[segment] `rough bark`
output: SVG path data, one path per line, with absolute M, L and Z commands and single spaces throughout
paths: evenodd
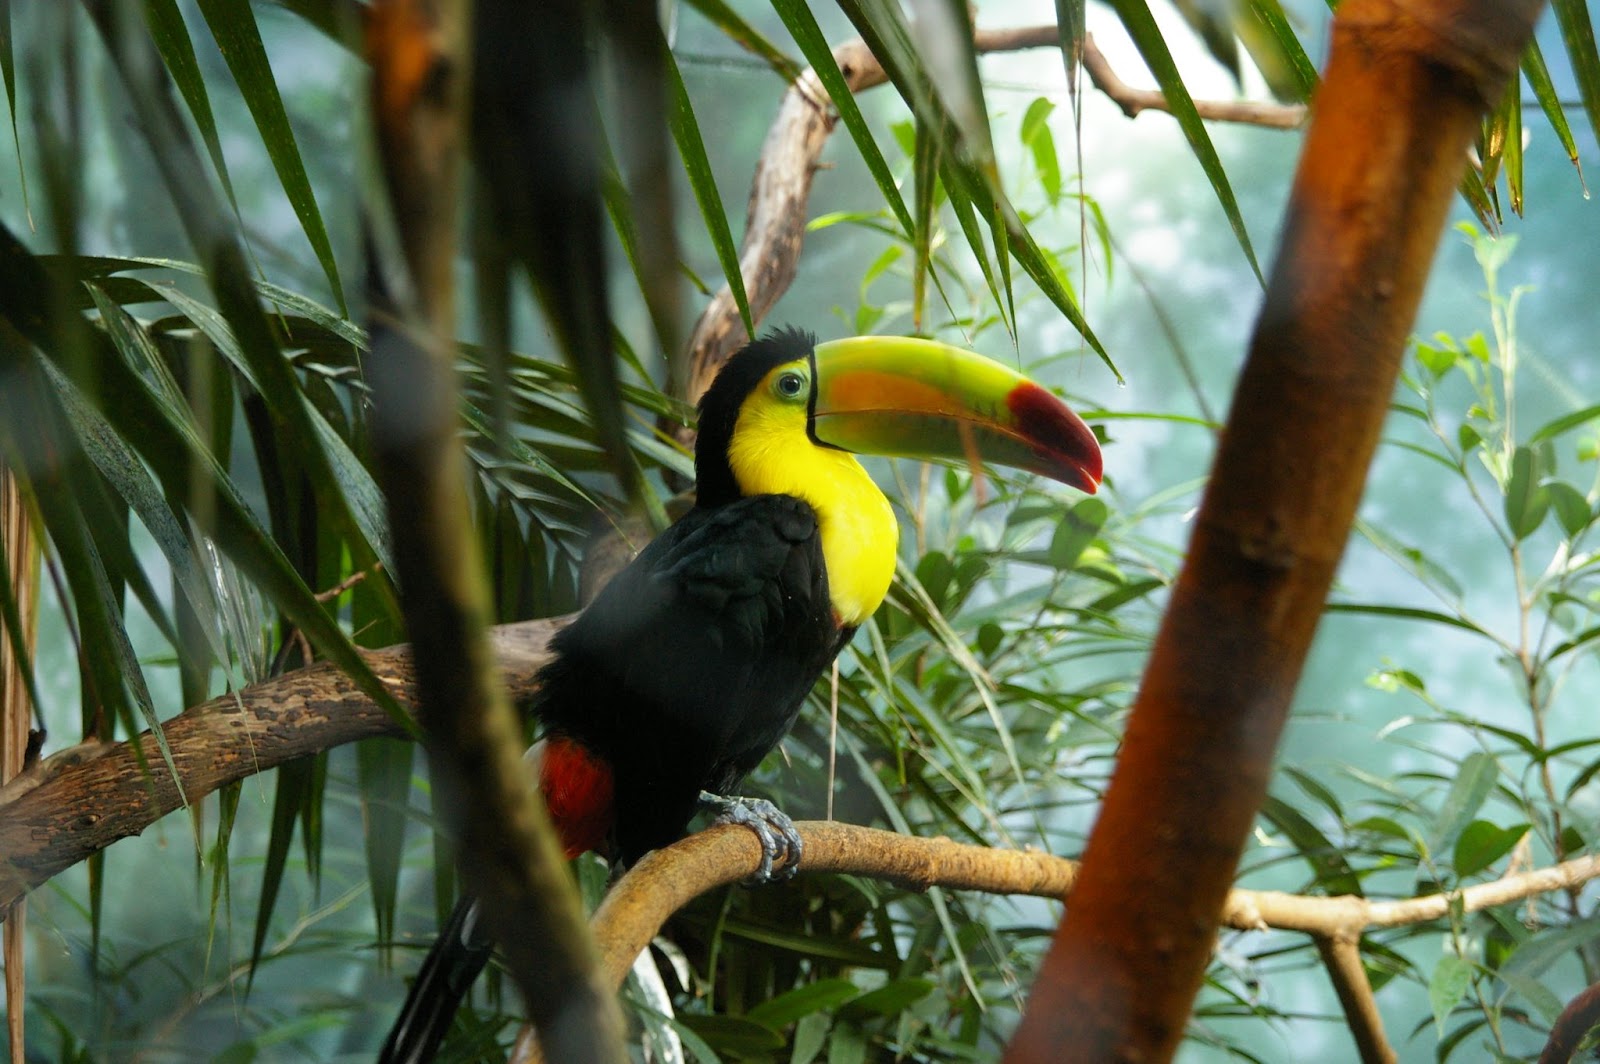
M 1276 743 L 1357 504 L 1443 221 L 1482 112 L 1499 100 L 1541 5 L 1533 0 L 1437 0 L 1406 5 L 1390 0 L 1349 0 L 1336 15 L 1332 53 L 1293 189 L 1283 241 L 1187 557 L 1157 638 L 1106 800 L 1087 847 L 1082 876 L 1006 1059 L 1011 1064 L 1169 1060 L 1182 1036 L 1244 843 L 1266 790 Z

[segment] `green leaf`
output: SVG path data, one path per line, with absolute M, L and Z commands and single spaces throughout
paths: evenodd
M 1450 788 L 1431 825 L 1427 839 L 1430 853 L 1443 854 L 1473 819 L 1493 791 L 1499 776 L 1499 764 L 1491 754 L 1476 752 L 1467 757 L 1457 768 Z
M 1522 69 L 1547 119 L 1577 171 L 1581 183 L 1582 171 L 1578 148 L 1566 117 L 1565 108 L 1552 82 L 1536 37 L 1531 37 L 1522 58 Z
M 0 75 L 6 96 L 13 141 L 17 154 L 19 185 L 24 212 L 29 213 L 26 173 L 16 121 L 16 106 L 17 98 L 15 76 L 15 61 L 10 0 L 0 0 Z
M 344 294 L 332 247 L 293 133 L 250 5 L 224 0 L 198 0 L 199 7 L 253 118 L 283 188 L 322 267 L 338 307 L 347 313 Z
M 760 1024 L 739 1016 L 684 1013 L 677 1017 L 678 1021 L 701 1038 L 723 1057 L 733 1056 L 741 1058 L 753 1055 L 767 1055 L 783 1047 L 785 1041 L 780 1035 Z
M 182 95 L 204 143 L 225 195 L 237 212 L 237 204 L 207 91 L 193 45 L 176 0 L 144 0 L 144 17 L 147 29 L 159 52 L 169 74 Z
M 1022 121 L 1020 134 L 1023 145 L 1030 150 L 1035 170 L 1048 201 L 1052 206 L 1059 202 L 1062 190 L 1062 181 L 1055 142 L 1048 121 L 1055 105 L 1046 97 L 1037 97 L 1029 106 Z
M 1563 1002 L 1554 992 L 1538 979 L 1516 972 L 1508 972 L 1503 970 L 1497 973 L 1497 977 L 1513 992 L 1520 996 L 1532 1006 L 1546 1025 L 1553 1025 L 1564 1010 Z
M 1055 0 L 1058 31 L 1069 91 L 1075 100 L 1078 89 L 1078 70 L 1081 64 L 1086 32 L 1086 0 Z
M 1091 497 L 1079 501 L 1065 514 L 1052 537 L 1049 552 L 1050 565 L 1058 570 L 1069 571 L 1075 566 L 1079 558 L 1105 525 L 1109 512 L 1103 500 Z
M 932 250 L 935 227 L 935 206 L 939 182 L 941 144 L 938 138 L 919 121 L 915 126 L 913 154 L 914 196 L 915 214 L 913 234 L 914 255 L 913 270 L 913 330 L 923 332 L 927 279 L 931 271 Z
M 1418 362 L 1436 379 L 1440 378 L 1456 366 L 1457 352 L 1424 344 L 1418 344 L 1417 353 Z
M 1513 454 L 1510 476 L 1505 486 L 1504 513 L 1511 534 L 1518 541 L 1534 533 L 1542 523 L 1550 507 L 1549 491 L 1537 478 L 1534 453 L 1529 447 L 1521 446 Z
M 756 328 L 740 270 L 738 249 L 733 240 L 721 197 L 716 185 L 694 110 L 675 60 L 666 52 L 666 67 L 672 102 L 669 112 L 669 124 L 691 187 L 724 274 L 748 335 L 754 337 Z
M 1571 485 L 1559 480 L 1548 480 L 1543 485 L 1551 504 L 1563 529 L 1569 537 L 1577 536 L 1594 520 L 1595 514 L 1584 494 Z
M 394 938 L 394 921 L 398 895 L 398 883 L 408 814 L 407 803 L 416 744 L 401 740 L 375 739 L 360 743 L 356 751 L 368 876 L 377 928 L 377 936 L 386 953 Z
M 1592 421 L 1600 417 L 1600 404 L 1595 404 L 1555 418 L 1543 425 L 1530 436 L 1528 442 L 1530 446 L 1555 438 Z
M 1236 21 L 1235 28 L 1275 96 L 1281 100 L 1308 101 L 1319 84 L 1318 73 L 1283 10 L 1278 0 L 1248 0 L 1246 16 Z
M 838 1011 L 840 1018 L 863 1019 L 873 1016 L 893 1017 L 930 994 L 936 985 L 926 979 L 897 979 L 875 990 L 862 994 L 841 1007 Z
M 1362 893 L 1360 881 L 1340 850 L 1309 819 L 1288 803 L 1269 795 L 1262 806 L 1261 815 L 1289 839 L 1301 856 L 1308 862 L 1316 876 L 1318 885 L 1330 895 L 1358 895 Z
M 686 0 L 689 4 L 728 37 L 751 53 L 760 57 L 789 83 L 795 81 L 802 72 L 800 65 L 779 49 L 722 0 Z
M 293 837 L 296 819 L 301 816 L 312 796 L 312 784 L 317 758 L 303 758 L 283 764 L 277 771 L 275 792 L 265 859 L 259 885 L 259 895 L 252 943 L 247 986 L 251 985 L 261 960 Z
M 862 157 L 881 194 L 907 235 L 917 231 L 892 174 L 833 56 L 831 49 L 807 3 L 802 0 L 773 0 L 773 7 L 818 77 Z
M 1470 987 L 1472 971 L 1471 964 L 1455 954 L 1444 954 L 1440 959 L 1429 979 L 1428 992 L 1430 1004 L 1438 1033 L 1442 1036 L 1446 1019 L 1458 1004 L 1462 1001 Z
M 1146 0 L 1109 0 L 1156 80 L 1213 188 L 1241 247 L 1259 282 L 1265 283 L 1236 199 L 1219 158 Z
M 223 318 L 215 310 L 172 285 L 153 283 L 149 286 L 189 320 L 208 338 L 252 387 L 263 393 L 276 421 L 306 428 L 320 447 L 307 446 L 303 441 L 296 449 L 309 466 L 322 465 L 339 489 L 337 497 L 380 564 L 390 572 L 396 571 L 384 497 L 368 469 L 316 408 L 308 402 L 286 361 L 275 355 L 252 357 Z M 263 375 L 270 381 L 264 388 Z
M 807 1015 L 832 1008 L 860 995 L 860 988 L 847 978 L 835 977 L 800 986 L 751 1007 L 745 1014 L 745 1018 L 779 1032 Z
M 135 454 L 65 376 L 54 366 L 46 362 L 42 369 L 57 391 L 64 410 L 86 455 L 110 484 L 139 517 L 165 557 L 192 610 L 201 618 L 205 637 L 214 658 L 221 663 L 228 660 L 211 586 L 199 570 L 189 539 L 173 511 Z
M 115 396 L 100 411 L 124 439 L 138 443 L 141 455 L 158 476 L 169 499 L 209 499 L 204 526 L 221 548 L 308 638 L 409 734 L 416 735 L 415 725 L 306 586 L 271 537 L 266 534 L 234 484 L 206 446 L 188 415 L 155 392 L 111 340 L 74 317 L 46 321 L 41 308 L 70 305 L 46 272 L 6 226 L 0 225 L 0 312 L 89 396 Z M 0 344 L 0 368 L 17 368 L 16 351 Z M 92 357 L 72 357 L 77 352 L 88 352 Z
M 1528 823 L 1502 828 L 1484 820 L 1474 820 L 1463 829 L 1455 844 L 1452 863 L 1457 876 L 1463 879 L 1486 869 L 1511 850 L 1530 829 Z
M 1584 107 L 1595 135 L 1600 138 L 1600 54 L 1597 49 L 1593 26 L 1586 0 L 1552 0 L 1552 5 Z

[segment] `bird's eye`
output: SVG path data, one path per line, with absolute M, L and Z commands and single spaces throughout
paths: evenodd
M 805 384 L 804 380 L 800 374 L 792 372 L 785 372 L 776 379 L 775 387 L 778 394 L 787 398 L 794 398 L 800 396 L 804 390 Z

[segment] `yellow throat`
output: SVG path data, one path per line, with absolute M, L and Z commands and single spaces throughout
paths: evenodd
M 897 522 L 887 499 L 851 453 L 815 444 L 808 435 L 806 403 L 778 387 L 779 378 L 804 373 L 809 383 L 809 369 L 804 360 L 774 368 L 741 405 L 726 457 L 743 495 L 782 494 L 802 499 L 816 510 L 830 595 L 836 616 L 842 625 L 857 626 L 870 617 L 884 598 L 894 572 L 898 540 Z

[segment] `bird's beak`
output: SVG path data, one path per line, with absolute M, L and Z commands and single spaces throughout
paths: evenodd
M 992 463 L 1037 473 L 1094 494 L 1102 476 L 1102 457 L 1094 432 L 1055 395 L 1012 370 L 983 356 L 935 341 L 874 335 L 826 342 L 815 345 L 810 432 L 818 442 L 857 453 L 916 458 L 940 458 Z

